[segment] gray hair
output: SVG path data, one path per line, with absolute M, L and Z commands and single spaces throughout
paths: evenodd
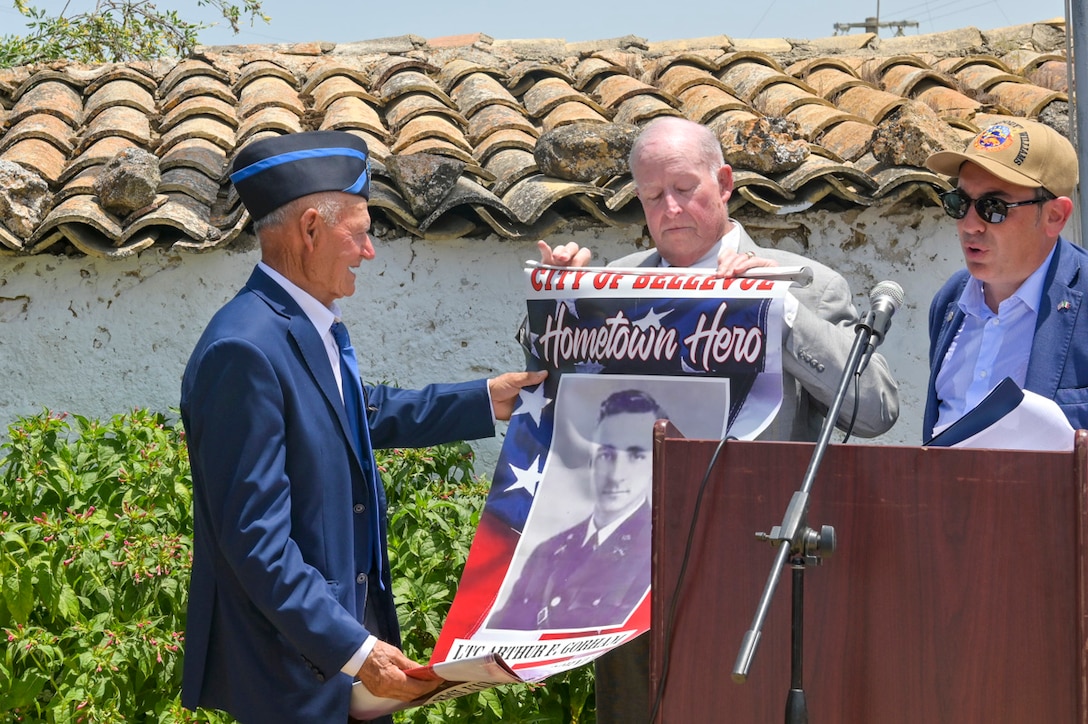
M 301 197 L 281 206 L 263 217 L 254 222 L 253 232 L 258 235 L 264 230 L 278 227 L 283 225 L 295 218 L 309 208 L 314 208 L 325 223 L 331 226 L 338 225 L 348 200 L 335 193 L 321 192 Z
M 704 125 L 679 117 L 667 116 L 655 119 L 646 125 L 633 143 L 628 159 L 629 167 L 632 171 L 648 143 L 660 136 L 672 135 L 689 137 L 695 144 L 700 160 L 704 162 L 711 173 L 716 175 L 721 167 L 726 165 L 720 141 L 711 129 Z

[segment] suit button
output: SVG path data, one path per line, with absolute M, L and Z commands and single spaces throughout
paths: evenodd
M 356 503 L 353 507 L 353 512 L 357 514 L 361 514 L 361 513 L 365 512 L 366 508 L 364 504 L 360 503 Z
M 357 584 L 361 585 L 366 584 L 367 580 L 367 575 L 364 573 L 359 573 L 356 578 Z

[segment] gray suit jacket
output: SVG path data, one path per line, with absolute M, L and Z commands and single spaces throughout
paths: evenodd
M 827 266 L 790 252 L 758 247 L 741 226 L 739 253 L 750 251 L 784 266 L 807 266 L 813 271 L 813 281 L 806 287 L 793 287 L 790 292 L 800 303 L 792 328 L 786 334 L 783 346 L 783 403 L 778 415 L 759 438 L 763 440 L 813 441 L 817 438 L 855 339 L 854 327 L 859 318 L 847 280 Z M 622 647 L 611 651 L 595 661 L 598 724 L 648 724 L 651 701 L 649 689 L 649 636 L 642 636 Z M 860 402 L 854 432 L 860 436 L 876 436 L 890 429 L 898 417 L 898 386 L 882 356 L 875 353 L 861 377 Z M 662 259 L 655 249 L 625 256 L 608 265 L 617 267 L 657 267 Z M 847 399 L 841 407 L 839 425 L 847 424 L 853 411 L 854 397 L 852 384 Z
M 813 281 L 806 287 L 793 287 L 790 292 L 800 303 L 792 329 L 787 333 L 783 346 L 783 405 L 777 417 L 758 439 L 765 440 L 814 441 L 818 436 L 821 425 L 837 388 L 855 338 L 854 326 L 860 321 L 848 283 L 841 275 L 823 264 L 791 252 L 758 246 L 741 226 L 739 253 L 751 251 L 761 257 L 773 260 L 783 266 L 806 266 L 813 271 Z M 883 356 L 875 353 L 861 377 L 860 402 L 853 433 L 862 437 L 873 437 L 889 430 L 899 416 L 898 387 Z M 618 267 L 657 267 L 662 258 L 655 249 L 624 256 L 608 265 Z M 841 410 L 838 425 L 846 426 L 853 412 L 854 396 L 852 384 Z

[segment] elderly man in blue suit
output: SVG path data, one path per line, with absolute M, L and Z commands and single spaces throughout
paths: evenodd
M 198 343 L 183 374 L 181 408 L 192 464 L 195 530 L 183 687 L 184 706 L 224 709 L 242 722 L 349 722 L 350 690 L 356 677 L 378 696 L 413 701 L 434 686 L 404 675 L 415 664 L 402 654 L 386 549 L 385 496 L 373 457 L 373 448 L 428 445 L 494 435 L 494 419 L 508 419 L 520 388 L 543 380 L 544 373 L 508 373 L 489 380 L 411 390 L 362 385 L 336 300 L 355 292 L 355 268 L 376 255 L 370 238 L 368 147 L 359 137 L 343 132 L 311 132 L 264 139 L 243 148 L 234 162 L 232 180 L 253 221 L 263 257 L 244 288 L 214 316 Z
M 1082 302 L 1088 287 L 1088 252 L 1059 236 L 1073 211 L 1072 197 L 1078 180 L 1078 159 L 1072 144 L 1061 134 L 1042 123 L 1013 118 L 997 120 L 977 135 L 963 152 L 942 151 L 927 158 L 929 169 L 952 177 L 956 188 L 941 195 L 944 209 L 956 222 L 966 268 L 953 275 L 931 301 L 929 320 L 931 366 L 922 438 L 927 440 L 974 408 L 1003 378 L 1057 402 L 1074 428 L 1088 428 L 1088 316 Z

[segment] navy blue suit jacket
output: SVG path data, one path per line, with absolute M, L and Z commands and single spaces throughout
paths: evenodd
M 1044 282 L 1044 288 L 1024 388 L 1056 401 L 1075 429 L 1088 429 L 1088 310 L 1084 309 L 1083 300 L 1088 287 L 1088 251 L 1063 239 L 1059 239 Z M 935 385 L 936 378 L 947 352 L 965 316 L 957 303 L 970 276 L 965 268 L 952 276 L 932 300 L 929 316 L 930 350 L 930 372 L 923 426 L 923 442 L 931 440 L 939 409 Z
M 194 547 L 186 639 L 183 705 L 224 709 L 243 722 L 347 722 L 351 678 L 339 671 L 371 632 L 362 624 L 368 595 L 375 628 L 396 646 L 400 643 L 385 547 L 385 497 L 372 501 L 368 479 L 370 450 L 356 450 L 324 343 L 311 322 L 284 289 L 257 268 L 244 289 L 213 317 L 191 356 L 183 377 L 181 407 L 193 469 Z M 495 434 L 485 380 L 455 385 L 435 385 L 416 392 L 381 386 L 366 388 L 372 442 L 375 447 L 422 446 Z M 384 587 L 382 591 L 363 553 L 373 528 L 373 505 L 379 505 Z

